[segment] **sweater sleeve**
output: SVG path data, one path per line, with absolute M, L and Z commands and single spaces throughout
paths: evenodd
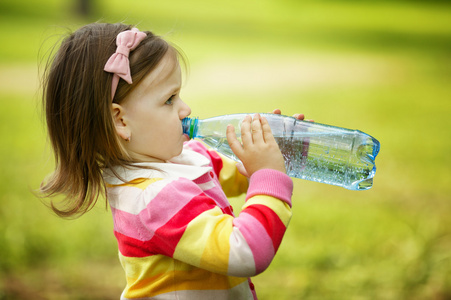
M 197 141 L 190 141 L 188 145 L 193 150 L 207 157 L 211 161 L 211 165 L 218 178 L 224 192 L 228 197 L 233 197 L 238 196 L 246 192 L 249 185 L 248 178 L 241 174 L 238 170 L 236 166 L 237 162 L 213 150 L 209 150 L 205 145 Z
M 272 170 L 261 170 L 252 175 L 247 200 L 239 216 L 235 218 L 222 212 L 213 202 L 206 199 L 201 195 L 195 198 L 199 199 L 204 198 L 201 202 L 208 203 L 208 209 L 203 210 L 194 218 L 187 223 L 185 230 L 176 246 L 173 256 L 174 258 L 213 272 L 241 277 L 247 277 L 254 276 L 264 271 L 269 265 L 276 253 L 291 218 L 291 210 L 292 180 L 286 174 Z
M 128 212 L 112 208 L 115 221 L 115 233 L 119 243 L 119 249 L 122 255 L 132 257 L 143 257 L 161 254 L 200 268 L 213 272 L 236 277 L 250 277 L 264 271 L 272 260 L 279 246 L 291 216 L 291 203 L 292 181 L 286 174 L 272 170 L 260 170 L 251 176 L 247 200 L 240 215 L 235 218 L 218 205 L 215 200 L 208 196 L 192 181 L 182 178 L 169 181 L 163 180 L 152 182 L 143 191 L 137 199 L 141 208 L 134 207 L 134 212 Z
M 238 170 L 236 166 L 237 162 L 231 159 L 220 154 L 218 154 L 222 161 L 222 168 L 219 173 L 219 180 L 225 194 L 229 197 L 233 197 L 238 196 L 246 192 L 249 186 L 248 178 L 241 174 Z
M 249 189 L 246 198 L 246 202 L 238 218 L 233 221 L 234 229 L 240 233 L 235 237 L 238 242 L 246 243 L 252 253 L 252 257 L 255 264 L 255 274 L 261 273 L 268 267 L 279 247 L 292 215 L 291 208 L 291 199 L 293 188 L 293 184 L 291 178 L 287 175 L 281 172 L 268 169 L 258 171 L 251 176 Z M 249 268 L 246 272 L 253 272 Z

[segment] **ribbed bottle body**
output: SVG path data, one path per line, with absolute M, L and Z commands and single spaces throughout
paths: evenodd
M 298 120 L 294 118 L 275 114 L 260 114 L 266 117 L 284 158 L 288 176 L 292 177 L 339 186 L 352 190 L 365 190 L 371 188 L 376 170 L 375 160 L 380 148 L 379 142 L 369 135 L 357 130 L 351 130 L 323 124 Z M 191 125 L 191 137 L 199 138 L 219 152 L 239 162 L 228 145 L 226 137 L 226 128 L 228 124 L 234 125 L 238 137 L 240 137 L 242 121 L 247 114 L 234 114 L 215 117 L 203 120 L 189 119 L 189 122 L 184 120 L 184 129 L 189 129 L 187 124 Z

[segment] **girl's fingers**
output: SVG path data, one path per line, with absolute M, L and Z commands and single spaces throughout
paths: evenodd
M 274 141 L 275 143 L 274 135 L 273 137 L 272 131 L 268 122 L 266 118 L 265 117 L 261 117 L 261 124 L 263 133 L 263 137 L 266 143 Z
M 238 163 L 237 162 L 236 166 L 239 172 L 239 173 L 248 178 L 250 177 L 242 162 Z
M 242 145 L 238 140 L 235 133 L 234 127 L 230 124 L 227 128 L 227 139 L 232 150 L 237 157 L 243 164 L 237 166 L 240 173 L 246 176 L 250 176 L 260 169 L 272 169 L 284 172 L 286 171 L 283 157 L 277 144 L 271 132 L 271 129 L 267 120 L 258 114 L 256 114 L 253 119 L 249 116 L 246 116 L 241 125 L 241 137 Z
M 236 156 L 240 157 L 243 151 L 243 148 L 241 144 L 238 140 L 236 136 L 235 129 L 233 125 L 228 125 L 226 130 L 226 134 L 227 140 L 231 149 Z
M 252 124 L 252 139 L 254 144 L 258 143 L 263 141 L 263 137 L 261 120 L 261 116 L 258 114 L 256 114 L 253 119 Z
M 304 114 L 294 114 L 293 117 L 299 120 L 304 120 L 305 116 Z
M 305 116 L 304 114 L 294 114 L 293 117 L 299 120 L 304 120 Z M 272 114 L 279 114 L 279 115 L 281 114 L 281 110 L 279 109 L 274 109 L 272 112 Z
M 251 133 L 251 125 L 252 119 L 248 114 L 242 122 L 241 129 L 241 138 L 244 146 L 252 142 L 253 141 Z

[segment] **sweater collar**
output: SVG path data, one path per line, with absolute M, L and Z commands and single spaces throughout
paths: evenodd
M 181 155 L 173 158 L 169 161 L 165 163 L 135 163 L 128 167 L 116 166 L 111 169 L 108 168 L 103 171 L 103 176 L 106 183 L 112 185 L 118 185 L 140 178 L 178 178 L 182 177 L 190 180 L 194 180 L 211 171 L 210 160 L 201 154 L 189 149 L 184 149 Z M 118 174 L 120 178 L 115 176 L 114 171 Z

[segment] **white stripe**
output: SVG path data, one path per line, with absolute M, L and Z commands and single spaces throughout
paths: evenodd
M 247 242 L 242 234 L 238 228 L 234 227 L 229 239 L 230 247 L 229 259 L 228 274 L 229 276 L 244 277 L 250 277 L 255 275 L 256 271 L 255 263 L 253 255 L 251 250 Z
M 103 173 L 104 181 L 112 185 L 124 184 L 123 178 L 127 182 L 139 178 L 172 178 L 183 177 L 190 180 L 194 180 L 211 171 L 213 167 L 209 167 L 210 160 L 201 154 L 194 151 L 185 149 L 181 155 L 170 160 L 170 162 L 162 163 L 136 163 L 129 167 L 121 167 L 119 166 L 113 167 L 114 171 L 119 175 L 121 179 L 117 178 L 114 174 L 113 170 L 109 169 L 105 169 Z
M 252 300 L 254 299 L 251 291 L 249 287 L 249 283 L 247 280 L 242 283 L 228 290 L 187 290 L 175 291 L 159 295 L 154 297 L 138 298 L 132 298 L 135 300 L 177 300 L 181 299 L 186 300 L 208 300 L 212 299 L 217 300 Z M 129 299 L 121 296 L 121 300 L 127 300 Z
M 152 188 L 147 188 L 143 190 L 139 188 L 131 186 L 123 186 L 111 188 L 108 188 L 108 199 L 111 206 L 116 209 L 124 211 L 128 213 L 136 215 L 146 208 L 151 201 L 159 194 L 162 189 L 173 181 L 173 179 L 166 179 L 152 183 Z
M 205 183 L 199 184 L 197 185 L 204 191 L 214 188 L 216 186 L 214 182 L 212 181 L 210 181 Z

